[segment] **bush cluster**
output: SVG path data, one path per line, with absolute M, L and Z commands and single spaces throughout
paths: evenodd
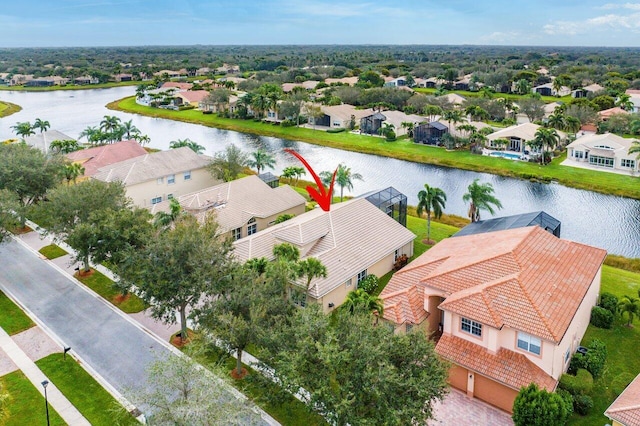
M 598 306 L 605 309 L 610 312 L 614 316 L 618 313 L 618 304 L 619 302 L 618 297 L 610 293 L 605 292 L 600 295 L 600 301 Z
M 582 368 L 577 371 L 576 375 L 564 374 L 561 376 L 559 384 L 558 383 L 559 388 L 568 391 L 573 396 L 590 394 L 593 388 L 593 378 L 590 372 Z
M 588 395 L 574 395 L 573 398 L 573 407 L 575 412 L 583 416 L 588 414 L 593 407 L 594 403 L 592 398 Z
M 334 128 L 326 130 L 327 133 L 339 133 L 344 132 L 347 130 L 344 128 Z
M 608 329 L 612 327 L 614 320 L 614 314 L 607 309 L 599 306 L 593 306 L 591 313 L 590 323 L 594 326 L 599 328 Z
M 587 354 L 575 353 L 571 360 L 568 372 L 571 374 L 576 374 L 579 368 L 585 369 L 589 371 L 593 377 L 595 379 L 599 378 L 604 368 L 604 365 L 606 361 L 607 353 L 606 345 L 601 341 L 595 338 L 589 345 Z
M 379 281 L 378 277 L 374 275 L 367 275 L 365 279 L 361 281 L 358 285 L 358 288 L 362 289 L 368 293 L 372 292 L 377 288 Z

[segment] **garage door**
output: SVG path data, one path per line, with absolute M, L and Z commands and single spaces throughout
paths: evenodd
M 466 393 L 467 389 L 467 384 L 468 370 L 462 367 L 453 364 L 449 371 L 449 384 L 453 387 L 462 391 Z
M 512 412 L 513 403 L 518 392 L 481 375 L 475 373 L 474 384 L 474 397 L 475 397 L 510 413 Z

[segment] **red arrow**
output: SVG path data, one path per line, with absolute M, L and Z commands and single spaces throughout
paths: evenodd
M 334 183 L 337 171 L 337 169 L 334 171 L 328 192 L 319 177 L 303 157 L 298 153 L 290 149 L 285 149 L 284 151 L 289 153 L 301 161 L 304 166 L 310 173 L 319 189 L 319 191 L 311 186 L 307 186 L 306 189 L 310 197 L 317 202 L 320 207 L 325 211 L 329 211 L 330 209 Z

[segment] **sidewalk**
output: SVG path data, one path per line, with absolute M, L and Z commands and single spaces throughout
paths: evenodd
M 46 380 L 50 383 L 47 386 L 47 398 L 49 403 L 67 424 L 74 426 L 92 426 L 82 415 L 66 398 L 45 375 L 9 335 L 4 330 L 0 328 L 0 348 L 23 373 L 32 383 L 44 397 L 44 390 L 41 382 Z

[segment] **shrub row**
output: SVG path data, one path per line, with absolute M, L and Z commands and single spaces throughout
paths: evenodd
M 600 306 L 594 306 L 591 312 L 590 323 L 594 326 L 599 328 L 608 329 L 612 327 L 614 320 L 614 314 L 607 309 Z
M 607 353 L 606 345 L 602 341 L 595 339 L 589 344 L 587 354 L 577 353 L 572 357 L 568 372 L 571 374 L 575 375 L 579 369 L 585 369 L 590 372 L 592 376 L 596 379 L 600 377 L 606 361 Z

